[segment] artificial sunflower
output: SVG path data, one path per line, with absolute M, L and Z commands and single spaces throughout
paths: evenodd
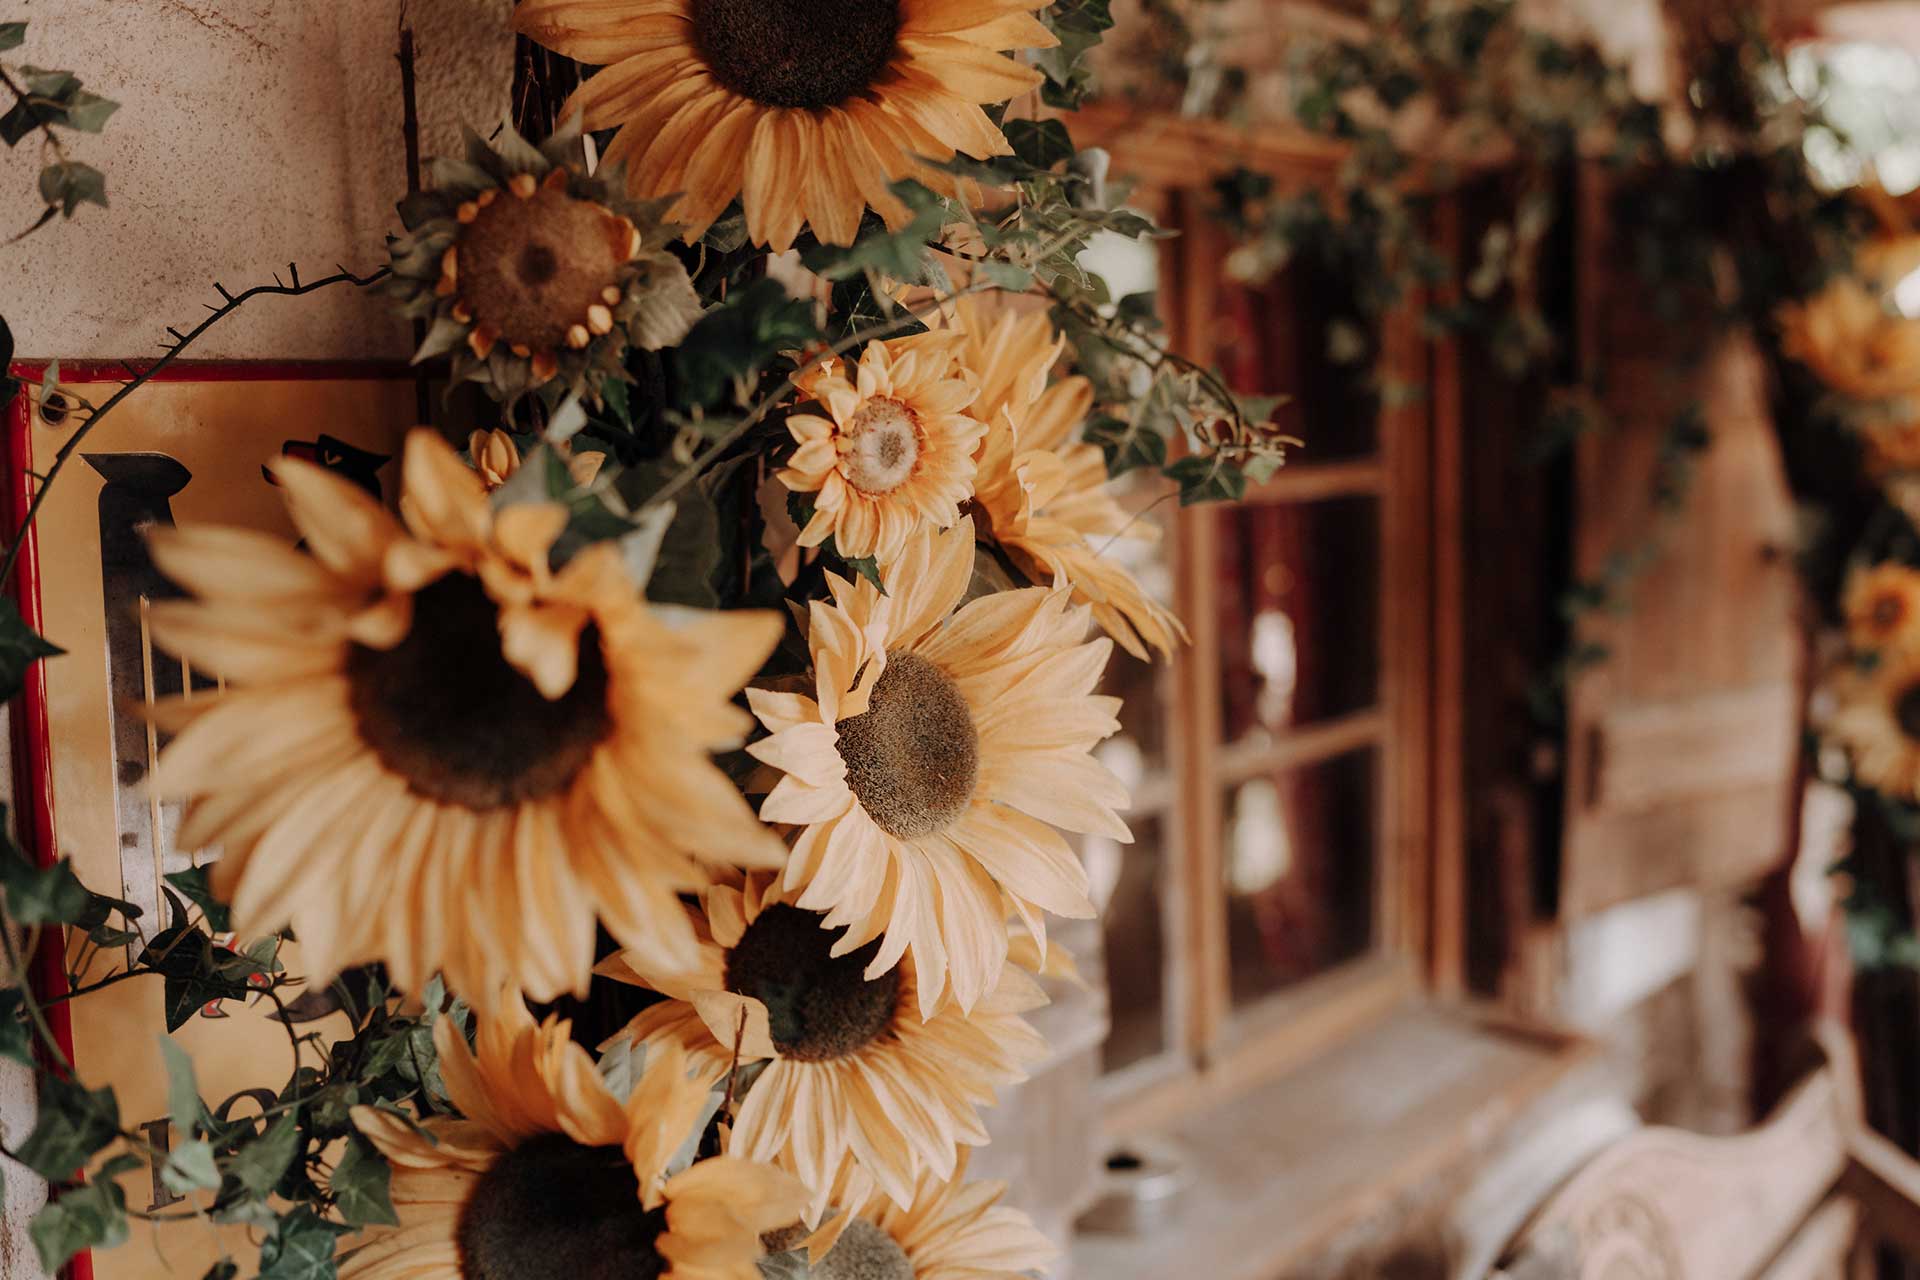
M 1093 404 L 1092 383 L 1077 374 L 1049 384 L 1049 374 L 1066 345 L 1043 313 L 1003 311 L 991 325 L 969 299 L 960 301 L 954 323 L 966 342 L 960 362 L 977 377 L 981 393 L 973 411 L 989 426 L 979 452 L 974 498 L 989 535 L 1032 580 L 1071 586 L 1075 599 L 1090 605 L 1094 620 L 1130 654 L 1145 659 L 1148 645 L 1166 655 L 1187 633 L 1178 618 L 1149 595 L 1127 567 L 1107 553 L 1116 539 L 1157 539 L 1158 527 L 1130 517 L 1109 492 L 1104 454 L 1078 434 Z
M 1920 570 L 1903 564 L 1888 562 L 1857 571 L 1849 577 L 1843 601 L 1850 639 L 1856 649 L 1871 651 L 1893 646 L 1907 646 L 1920 637 Z
M 707 753 L 737 743 L 750 722 L 728 700 L 759 667 L 782 628 L 771 613 L 658 611 L 640 599 L 614 542 L 592 543 L 554 572 L 547 557 L 568 516 L 558 503 L 489 507 L 481 479 L 429 430 L 408 438 L 403 467 L 405 527 L 362 490 L 314 466 L 284 457 L 271 464 L 310 555 L 266 533 L 206 526 L 158 527 L 150 535 L 155 564 L 198 599 L 157 602 L 150 613 L 154 642 L 229 682 L 225 692 L 160 703 L 154 718 L 175 736 L 154 769 L 155 792 L 191 800 L 178 836 L 182 849 L 221 848 L 213 879 L 244 929 L 295 925 L 316 983 L 348 964 L 383 958 L 402 987 L 417 990 L 439 969 L 469 999 L 487 999 L 502 983 L 544 999 L 585 989 L 593 958 L 596 914 L 619 940 L 669 960 L 690 955 L 693 941 L 675 895 L 709 882 L 708 858 L 778 866 L 784 853 Z
M 623 1033 L 649 1046 L 672 1045 L 685 1051 L 702 1079 L 720 1080 L 735 1062 L 765 1062 L 739 1102 L 730 1136 L 734 1154 L 791 1169 L 813 1193 L 808 1220 L 817 1220 L 829 1202 L 856 1203 L 878 1189 L 903 1205 L 911 1204 L 916 1178 L 924 1171 L 942 1179 L 953 1177 L 960 1147 L 988 1141 L 976 1111 L 993 1100 L 994 1088 L 1025 1078 L 1025 1068 L 1045 1055 L 1046 1043 L 1020 1015 L 1047 1002 L 1034 980 L 1011 966 L 967 1012 L 951 1004 L 923 1019 L 911 960 L 871 973 L 878 942 L 860 944 L 828 927 L 824 915 L 795 906 L 770 875 L 750 874 L 737 884 L 708 887 L 690 913 L 701 945 L 697 965 L 668 969 L 630 951 L 601 966 L 602 973 L 653 988 L 670 998 L 643 1012 Z
M 587 1053 L 569 1039 L 569 1023 L 551 1018 L 538 1026 L 515 999 L 478 1027 L 476 1054 L 449 1017 L 435 1023 L 434 1038 L 449 1096 L 465 1118 L 431 1117 L 416 1126 L 388 1111 L 360 1105 L 351 1118 L 392 1165 L 390 1192 L 398 1226 L 377 1230 L 341 1264 L 342 1280 L 499 1280 L 504 1277 L 679 1277 L 683 1280 L 757 1280 L 763 1233 L 791 1222 L 804 1211 L 806 1196 L 796 1180 L 781 1170 L 730 1156 L 711 1157 L 676 1171 L 670 1165 L 704 1118 L 708 1089 L 686 1075 L 684 1057 L 670 1045 L 648 1056 L 643 1074 L 624 1103 L 608 1090 Z
M 678 343 L 701 314 L 701 303 L 681 262 L 663 248 L 679 231 L 661 218 L 665 202 L 632 203 L 608 174 L 588 175 L 577 123 L 535 149 L 506 125 L 498 148 L 470 135 L 466 162 L 436 161 L 433 189 L 407 198 L 400 207 L 407 234 L 390 242 L 393 274 L 389 287 L 407 316 L 433 322 L 414 360 L 452 352 L 452 377 L 481 383 L 503 401 L 550 384 L 568 391 L 595 391 L 606 377 L 624 377 L 622 358 L 629 345 L 651 351 Z
M 1043 76 L 998 51 L 1055 46 L 1058 40 L 1032 15 L 1047 0 L 625 0 L 525 0 L 514 10 L 514 30 L 571 58 L 607 68 L 587 80 L 564 108 L 582 114 L 589 131 L 620 127 L 605 159 L 628 165 L 630 190 L 641 197 L 681 196 L 672 213 L 693 239 L 706 230 L 736 196 L 742 197 L 748 233 L 777 252 L 790 248 L 804 223 L 824 243 L 852 244 L 867 206 L 896 225 L 910 214 L 887 184 L 907 176 L 947 186 L 923 161 L 1009 154 L 1010 146 L 980 105 L 1002 102 L 1039 86 Z
M 1829 726 L 1832 736 L 1849 750 L 1858 780 L 1891 796 L 1911 802 L 1920 801 L 1920 652 L 1909 650 L 1890 653 L 1870 670 L 1848 670 L 1837 683 L 1841 703 Z
M 1023 1212 L 997 1204 L 1006 1189 L 1000 1182 L 966 1182 L 964 1153 L 952 1179 L 942 1180 L 923 1174 L 915 1185 L 910 1203 L 902 1205 L 881 1194 L 832 1217 L 804 1242 L 812 1259 L 808 1275 L 814 1280 L 1011 1280 L 1027 1274 L 1043 1274 L 1059 1251 Z
M 975 539 L 971 519 L 944 533 L 922 530 L 881 574 L 887 592 L 827 575 L 833 601 L 813 601 L 808 621 L 815 694 L 749 689 L 750 706 L 771 734 L 748 747 L 753 756 L 784 774 L 762 804 L 761 818 L 798 827 L 783 880 L 799 907 L 826 912 L 829 926 L 848 926 L 842 950 L 883 939 L 866 972 L 877 978 L 910 949 L 916 962 L 921 1010 L 930 1015 L 949 991 L 968 1010 L 993 989 L 1008 955 L 1008 906 L 1017 911 L 1045 953 L 1045 913 L 1091 917 L 1086 871 L 1057 827 L 1131 841 L 1116 811 L 1129 803 L 1125 786 L 1091 754 L 1093 746 L 1116 730 L 1119 699 L 1093 694 L 1113 647 L 1108 639 L 1085 642 L 1088 618 L 1063 589 L 1027 588 L 989 595 L 959 606 L 973 572 Z
M 1783 350 L 1807 365 L 1829 387 L 1855 399 L 1878 400 L 1920 393 L 1920 318 L 1904 314 L 1893 305 L 1894 290 L 1920 269 L 1920 234 L 1881 238 L 1857 252 L 1852 271 L 1832 281 L 1810 300 L 1782 308 Z
M 893 560 L 919 525 L 952 526 L 973 488 L 975 449 L 988 428 L 965 412 L 976 394 L 954 362 L 953 343 L 920 337 L 867 343 L 857 366 L 846 372 L 836 361 L 822 366 L 799 383 L 812 402 L 787 418 L 788 428 L 799 445 L 777 477 L 789 490 L 814 494 L 815 512 L 799 535 L 800 546 L 818 546 L 831 536 L 843 557 Z
M 468 450 L 469 459 L 489 493 L 497 489 L 519 470 L 522 459 L 519 448 L 510 434 L 497 428 L 487 431 L 474 431 L 469 435 Z M 576 452 L 564 444 L 553 446 L 559 453 L 575 486 L 584 487 L 591 485 L 598 475 L 606 459 L 605 453 L 598 451 Z

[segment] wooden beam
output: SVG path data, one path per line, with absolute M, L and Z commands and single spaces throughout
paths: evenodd
M 1270 739 L 1229 745 L 1220 751 L 1215 781 L 1222 787 L 1232 787 L 1249 780 L 1324 761 L 1364 746 L 1379 744 L 1385 736 L 1388 721 L 1379 709 L 1371 709 L 1280 733 Z
M 1340 497 L 1382 494 L 1386 487 L 1386 467 L 1377 459 L 1362 459 L 1349 462 L 1327 463 L 1290 463 L 1267 480 L 1250 488 L 1243 500 L 1247 505 L 1308 502 Z

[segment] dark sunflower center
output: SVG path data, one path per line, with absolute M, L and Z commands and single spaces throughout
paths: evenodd
M 502 655 L 497 608 L 476 578 L 453 572 L 417 593 L 409 635 L 391 651 L 353 645 L 347 661 L 350 703 L 360 734 L 387 767 L 407 780 L 414 792 L 432 800 L 482 811 L 543 798 L 566 790 L 613 727 L 607 699 L 608 677 L 596 626 L 586 625 L 577 642 L 578 673 L 570 690 L 551 702 Z
M 620 284 L 620 268 L 627 259 L 628 230 L 608 209 L 594 202 L 574 198 L 563 189 L 541 185 L 527 198 L 504 189 L 463 231 L 456 246 L 457 292 L 474 310 L 476 323 L 494 326 L 502 341 L 548 351 L 562 346 L 570 327 L 585 322 L 590 308 L 603 303 L 603 290 Z
M 458 1221 L 456 1235 L 462 1280 L 655 1280 L 665 1268 L 654 1243 L 665 1228 L 665 1209 L 643 1210 L 633 1169 L 618 1147 L 584 1147 L 558 1134 L 535 1138 L 504 1154 L 479 1180 Z
M 900 21 L 898 0 L 692 0 L 693 36 L 697 50 L 717 80 L 736 93 L 772 107 L 815 109 L 838 105 L 878 82 L 894 52 Z
M 760 913 L 727 955 L 726 989 L 759 1000 L 768 1010 L 771 1037 L 782 1056 L 802 1061 L 824 1061 L 851 1055 L 888 1031 L 895 1015 L 901 976 L 897 968 L 871 981 L 862 974 L 879 949 L 878 940 L 836 958 L 829 953 L 839 933 L 821 927 L 821 915 L 784 904 L 777 904 Z
M 1920 742 L 1920 682 L 1916 682 L 1901 692 L 1894 701 L 1894 716 L 1902 732 L 1910 738 Z
M 884 1230 L 862 1217 L 849 1223 L 822 1262 L 811 1270 L 811 1280 L 913 1280 L 914 1271 L 906 1251 Z
M 839 751 L 847 767 L 847 784 L 877 825 L 898 838 L 911 839 L 943 829 L 964 812 L 971 800 L 979 769 L 978 735 L 966 701 L 950 677 L 936 665 L 911 653 L 889 653 L 884 671 L 873 687 L 868 712 L 838 722 Z
M 1901 597 L 1890 593 L 1876 598 L 1871 610 L 1871 620 L 1878 629 L 1890 629 L 1900 622 L 1905 613 L 1905 606 Z

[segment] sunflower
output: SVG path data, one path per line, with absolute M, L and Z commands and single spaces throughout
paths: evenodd
M 913 530 L 925 522 L 944 528 L 959 520 L 959 505 L 972 493 L 975 448 L 988 428 L 965 412 L 975 393 L 954 363 L 952 343 L 919 337 L 868 343 L 849 377 L 835 361 L 801 380 L 802 390 L 823 413 L 799 412 L 788 417 L 788 428 L 799 445 L 777 478 L 792 491 L 816 494 L 814 514 L 799 535 L 800 546 L 819 546 L 830 535 L 843 557 L 876 557 L 883 563 L 896 557 Z
M 1920 393 L 1920 318 L 1903 314 L 1892 306 L 1893 291 L 1920 268 L 1920 234 L 1885 238 L 1865 246 L 1856 254 L 1853 271 L 1832 281 L 1811 299 L 1782 309 L 1783 350 L 1808 366 L 1828 386 L 1845 395 L 1870 401 Z
M 469 436 L 468 449 L 469 459 L 488 492 L 497 489 L 518 471 L 522 460 L 519 448 L 510 434 L 500 429 L 487 431 L 474 430 Z M 563 444 L 555 447 L 563 459 L 572 482 L 579 487 L 590 486 L 597 477 L 607 457 L 600 451 L 575 452 Z
M 979 104 L 999 103 L 1039 86 L 1043 77 L 997 51 L 1055 46 L 1058 41 L 1032 14 L 1044 0 L 526 0 L 515 9 L 514 30 L 571 58 L 607 67 L 587 80 L 563 109 L 582 113 L 589 131 L 620 127 L 605 159 L 628 164 L 630 191 L 639 196 L 682 195 L 672 214 L 694 239 L 739 195 L 751 238 L 779 252 L 790 247 L 804 223 L 825 243 L 852 244 L 867 206 L 897 225 L 910 215 L 887 183 L 907 176 L 948 187 L 922 160 L 1006 155 L 1011 148 Z
M 578 125 L 556 134 L 536 150 L 507 125 L 498 148 L 470 135 L 467 161 L 435 161 L 433 189 L 409 197 L 400 207 L 407 234 L 390 242 L 394 274 L 388 287 L 408 316 L 433 322 L 414 360 L 452 352 L 454 381 L 474 380 L 508 402 L 558 379 L 566 391 L 596 391 L 606 377 L 625 377 L 622 358 L 629 345 L 652 350 L 677 343 L 701 314 L 701 303 L 681 262 L 664 248 L 679 229 L 661 219 L 663 203 L 631 203 L 607 177 L 588 175 Z
M 1092 694 L 1113 647 L 1106 638 L 1086 643 L 1087 611 L 1070 606 L 1065 589 L 1026 588 L 985 596 L 958 608 L 974 566 L 974 525 L 965 520 L 944 534 L 923 529 L 881 575 L 888 593 L 827 575 L 833 601 L 811 604 L 809 631 L 815 696 L 753 688 L 747 697 L 769 735 L 748 747 L 754 757 L 784 773 L 761 806 L 762 819 L 798 827 L 783 880 L 800 908 L 825 911 L 830 927 L 848 926 L 842 950 L 884 937 L 866 972 L 878 978 L 910 949 L 917 964 L 920 1008 L 930 1015 L 949 991 L 968 1010 L 992 989 L 1008 955 L 1008 907 L 1016 910 L 1045 952 L 1045 913 L 1091 917 L 1086 871 L 1055 826 L 1129 842 L 1131 835 L 1114 811 L 1129 803 L 1125 786 L 1090 754 L 1096 743 L 1116 730 L 1119 699 Z
M 795 906 L 767 874 L 748 874 L 739 884 L 710 886 L 691 913 L 701 949 L 696 965 L 665 968 L 629 951 L 601 967 L 601 973 L 650 987 L 670 998 L 643 1012 L 623 1033 L 649 1046 L 673 1045 L 686 1052 L 702 1079 L 719 1080 L 735 1061 L 765 1063 L 740 1100 L 730 1136 L 734 1154 L 791 1169 L 814 1194 L 808 1220 L 816 1221 L 829 1202 L 856 1203 L 878 1190 L 910 1205 L 916 1177 L 924 1171 L 943 1179 L 953 1176 L 960 1147 L 988 1141 L 976 1109 L 992 1101 L 995 1087 L 1018 1081 L 1046 1052 L 1045 1042 L 1019 1015 L 1046 1003 L 1035 981 L 1011 966 L 968 1013 L 950 1004 L 923 1020 L 911 960 L 871 973 L 878 942 L 854 946 L 818 913 Z
M 1128 652 L 1144 660 L 1149 645 L 1165 654 L 1187 634 L 1178 618 L 1150 596 L 1125 566 L 1107 554 L 1110 544 L 1121 537 L 1150 541 L 1158 537 L 1158 528 L 1130 517 L 1110 495 L 1104 456 L 1099 448 L 1080 439 L 1079 431 L 1094 403 L 1091 382 L 1077 375 L 1047 384 L 1066 342 L 1043 314 L 1005 311 L 990 326 L 969 299 L 958 303 L 956 327 L 966 338 L 961 363 L 977 376 L 981 392 L 973 411 L 989 426 L 979 453 L 974 498 L 990 535 L 1031 579 L 1070 586 L 1076 600 L 1090 605 L 1094 620 Z
M 1844 606 L 1850 640 L 1857 650 L 1871 651 L 1893 646 L 1907 646 L 1920 637 L 1920 571 L 1906 565 L 1888 562 L 1857 571 L 1850 576 L 1845 592 Z
M 997 1205 L 1006 1188 L 999 1182 L 966 1182 L 964 1153 L 953 1178 L 945 1181 L 922 1174 L 906 1206 L 880 1194 L 831 1218 L 804 1242 L 812 1261 L 808 1272 L 814 1280 L 1002 1280 L 1043 1272 L 1058 1255 L 1058 1249 L 1018 1210 Z M 779 1233 L 774 1240 L 781 1243 L 795 1233 Z
M 352 1109 L 353 1122 L 392 1164 L 390 1192 L 399 1225 L 375 1232 L 341 1264 L 342 1280 L 496 1280 L 500 1277 L 666 1276 L 694 1280 L 757 1280 L 762 1234 L 794 1220 L 804 1210 L 806 1195 L 790 1174 L 733 1156 L 715 1156 L 673 1172 L 673 1156 L 698 1133 L 708 1095 L 705 1085 L 687 1076 L 685 1058 L 670 1045 L 647 1057 L 644 1072 L 624 1104 L 607 1089 L 587 1053 L 569 1039 L 569 1023 L 551 1018 L 537 1026 L 517 999 L 478 1027 L 476 1054 L 449 1017 L 435 1023 L 434 1038 L 449 1096 L 465 1118 L 431 1117 L 416 1126 L 392 1112 L 361 1105 Z
M 1840 704 L 1829 727 L 1833 737 L 1849 750 L 1858 780 L 1891 796 L 1911 802 L 1920 801 L 1920 652 L 1910 650 L 1891 652 L 1869 670 L 1849 669 L 1838 682 Z
M 402 987 L 418 990 L 437 969 L 471 1000 L 505 985 L 546 999 L 587 986 L 597 915 L 621 942 L 674 959 L 693 945 L 675 894 L 708 883 L 713 854 L 776 867 L 784 853 L 707 753 L 736 743 L 751 721 L 727 701 L 770 651 L 782 627 L 775 615 L 654 610 L 641 601 L 612 542 L 592 543 L 554 573 L 548 549 L 568 521 L 564 507 L 539 502 L 490 509 L 481 479 L 429 430 L 408 438 L 403 467 L 405 527 L 367 494 L 319 468 L 284 457 L 271 464 L 311 555 L 265 533 L 207 526 L 153 529 L 150 544 L 158 567 L 199 599 L 157 602 L 150 613 L 155 643 L 229 682 L 224 693 L 162 702 L 154 717 L 176 735 L 154 769 L 156 794 L 192 799 L 178 835 L 183 850 L 221 846 L 214 884 L 248 930 L 294 924 L 317 983 L 345 965 L 383 958 Z

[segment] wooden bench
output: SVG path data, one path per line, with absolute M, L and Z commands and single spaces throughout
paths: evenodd
M 1870 1273 L 1848 1263 L 1879 1243 L 1920 1261 L 1920 1164 L 1863 1125 L 1853 1060 L 1843 1036 L 1821 1035 L 1822 1061 L 1759 1128 L 1723 1139 L 1654 1126 L 1638 1130 L 1604 1148 L 1547 1197 L 1513 1241 L 1488 1280 L 1837 1280 Z

